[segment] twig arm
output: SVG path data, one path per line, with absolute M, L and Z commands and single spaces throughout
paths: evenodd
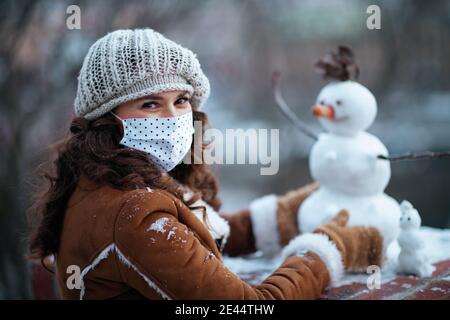
M 297 129 L 307 136 L 314 140 L 318 140 L 317 135 L 309 129 L 307 125 L 301 120 L 297 116 L 291 109 L 287 104 L 284 99 L 281 92 L 281 73 L 276 71 L 272 76 L 272 87 L 276 104 L 284 115 L 292 122 Z
M 415 153 L 411 152 L 406 153 L 397 155 L 391 155 L 387 156 L 383 155 L 378 155 L 378 159 L 387 160 L 393 162 L 405 161 L 412 160 L 417 160 L 434 159 L 441 158 L 450 157 L 450 151 L 436 152 L 429 151 L 425 151 L 423 152 L 419 152 Z

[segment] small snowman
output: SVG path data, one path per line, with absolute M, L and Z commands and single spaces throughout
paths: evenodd
M 349 225 L 365 225 L 377 227 L 384 239 L 384 249 L 397 238 L 399 231 L 399 220 L 401 213 L 398 202 L 383 192 L 391 177 L 390 162 L 379 158 L 379 156 L 388 156 L 388 150 L 377 137 L 364 131 L 374 122 L 377 111 L 377 104 L 374 95 L 365 87 L 352 79 L 358 76 L 359 70 L 355 63 L 352 51 L 348 47 L 340 46 L 337 52 L 331 52 L 316 64 L 324 73 L 324 77 L 333 80 L 321 90 L 312 111 L 327 132 L 320 134 L 310 153 L 309 164 L 312 177 L 320 183 L 320 188 L 304 201 L 298 212 L 299 229 L 303 232 L 309 232 L 333 218 L 342 209 L 347 209 L 350 213 Z
M 428 258 L 424 249 L 424 241 L 419 232 L 419 229 L 421 225 L 421 219 L 417 210 L 413 207 L 411 203 L 407 201 L 403 201 L 401 204 L 401 210 L 402 212 L 400 220 L 400 228 L 401 230 L 397 240 L 401 250 L 398 259 L 397 272 L 401 273 L 412 274 L 422 277 L 432 276 L 431 275 L 434 269 Z

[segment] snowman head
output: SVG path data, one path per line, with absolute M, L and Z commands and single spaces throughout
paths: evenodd
M 402 214 L 401 213 L 400 222 L 400 228 L 403 230 L 412 230 L 417 229 L 420 227 L 421 223 L 421 218 L 417 210 L 413 207 L 411 203 L 407 201 L 402 201 L 401 205 L 400 206 Z
M 357 134 L 358 132 L 366 130 L 373 122 L 376 116 L 377 110 L 377 106 L 375 97 L 368 89 L 357 82 L 350 80 L 340 81 L 332 82 L 325 86 L 320 92 L 317 99 L 316 104 L 312 109 L 313 115 L 317 117 L 324 128 L 328 131 L 335 134 L 349 136 Z
M 312 110 L 313 114 L 317 117 L 324 128 L 330 132 L 338 135 L 351 136 L 365 130 L 371 125 L 375 118 L 377 111 L 376 101 L 374 95 L 365 87 L 353 80 L 358 78 L 359 74 L 359 68 L 356 63 L 353 52 L 349 47 L 340 45 L 336 50 L 329 52 L 320 59 L 316 64 L 316 68 L 322 75 L 324 79 L 332 80 L 332 82 L 325 86 L 319 93 L 316 103 Z

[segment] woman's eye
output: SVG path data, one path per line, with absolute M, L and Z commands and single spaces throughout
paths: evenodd
M 187 102 L 188 100 L 189 102 L 189 98 L 187 97 L 181 97 L 183 98 L 179 98 L 176 102 L 176 104 L 183 104 Z
M 142 107 L 144 109 L 153 109 L 157 106 L 155 102 L 147 102 L 143 104 Z

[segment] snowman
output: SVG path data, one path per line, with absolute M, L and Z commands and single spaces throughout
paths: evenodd
M 384 249 L 386 250 L 389 244 L 396 239 L 399 233 L 400 206 L 396 200 L 384 193 L 391 176 L 390 162 L 379 158 L 380 155 L 387 156 L 389 151 L 377 137 L 364 131 L 373 123 L 377 113 L 377 104 L 374 95 L 365 87 L 350 78 L 358 76 L 358 69 L 353 60 L 353 54 L 349 48 L 340 46 L 338 52 L 333 52 L 317 63 L 318 67 L 324 70 L 324 75 L 334 80 L 320 90 L 316 104 L 311 110 L 326 132 L 319 135 L 317 142 L 313 145 L 309 160 L 310 171 L 313 178 L 320 183 L 320 188 L 304 201 L 298 212 L 299 229 L 303 232 L 308 232 L 332 219 L 342 209 L 347 209 L 350 214 L 349 225 L 364 225 L 376 227 L 384 237 Z
M 434 268 L 430 262 L 424 249 L 424 240 L 419 231 L 421 223 L 421 219 L 417 210 L 407 201 L 403 201 L 400 205 L 402 212 L 400 220 L 400 227 L 401 231 L 397 240 L 401 250 L 398 257 L 398 261 L 397 272 L 401 273 L 412 274 L 422 277 L 430 276 L 434 270 Z

